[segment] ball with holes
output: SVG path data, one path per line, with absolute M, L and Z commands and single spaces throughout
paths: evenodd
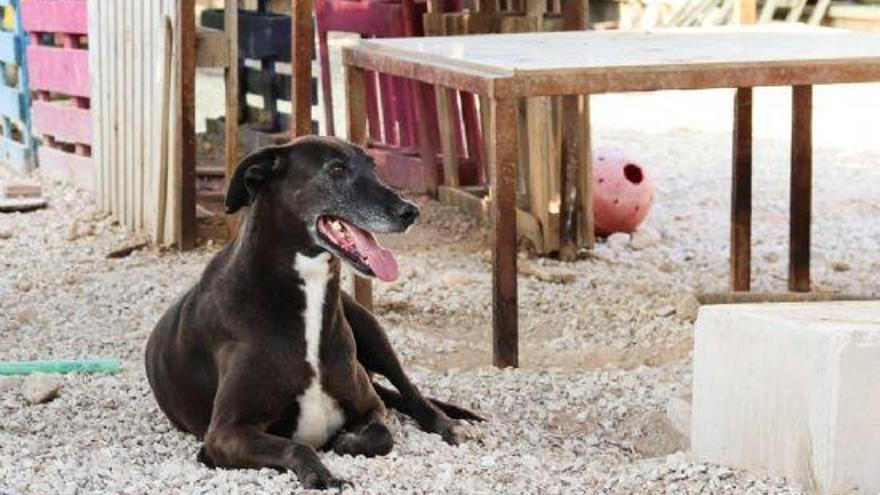
M 620 148 L 614 147 L 603 147 L 595 149 L 593 157 L 594 169 L 594 205 L 596 235 L 605 236 L 618 232 L 633 233 L 650 212 L 654 196 L 652 183 L 644 166 Z

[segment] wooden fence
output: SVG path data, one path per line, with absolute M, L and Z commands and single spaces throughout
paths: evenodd
M 28 40 L 22 28 L 21 0 L 0 0 L 0 7 L 5 15 L 10 15 L 9 19 L 0 30 L 0 64 L 2 68 L 0 76 L 0 120 L 2 120 L 2 134 L 0 134 L 0 161 L 19 171 L 28 171 L 34 166 L 33 153 L 34 146 L 31 128 L 31 106 L 25 50 Z
M 94 163 L 91 156 L 92 128 L 90 105 L 90 86 L 87 32 L 87 0 L 27 0 L 22 5 L 22 18 L 24 29 L 29 33 L 30 41 L 27 51 L 29 82 L 35 96 L 32 108 L 33 129 L 43 138 L 38 153 L 38 161 L 42 172 L 46 175 L 77 184 L 91 190 L 95 187 Z
M 180 241 L 180 137 L 180 117 L 178 92 L 172 89 L 179 85 L 177 61 L 180 32 L 175 26 L 178 15 L 178 2 L 173 0 L 88 0 L 89 50 L 94 133 L 92 151 L 97 167 L 95 171 L 96 196 L 99 207 L 113 214 L 130 229 L 147 233 L 158 244 L 171 244 Z

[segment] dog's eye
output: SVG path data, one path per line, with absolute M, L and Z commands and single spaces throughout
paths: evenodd
M 327 170 L 331 177 L 336 178 L 340 178 L 344 176 L 346 171 L 345 165 L 342 161 L 338 160 L 333 160 L 327 163 Z

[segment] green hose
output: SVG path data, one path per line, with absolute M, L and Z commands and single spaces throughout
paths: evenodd
M 116 374 L 120 369 L 120 361 L 117 359 L 109 359 L 75 360 L 49 360 L 33 361 L 11 362 L 0 362 L 0 376 L 19 375 L 28 375 L 36 373 L 52 373 L 57 374 L 80 373 L 90 374 L 99 373 Z

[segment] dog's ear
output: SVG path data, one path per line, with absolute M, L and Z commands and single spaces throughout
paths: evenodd
M 261 188 L 273 175 L 276 171 L 280 154 L 287 146 L 270 146 L 256 151 L 246 156 L 240 161 L 230 182 L 225 200 L 226 214 L 233 214 L 243 207 L 248 206 L 252 203 Z

